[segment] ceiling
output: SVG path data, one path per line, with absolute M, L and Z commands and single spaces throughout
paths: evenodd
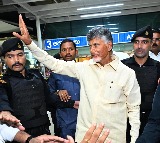
M 39 17 L 41 20 L 41 22 L 50 23 L 68 21 L 87 19 L 85 18 L 80 17 L 80 15 L 98 13 L 110 12 L 117 11 L 121 11 L 121 13 L 117 15 L 124 15 L 140 13 L 152 12 L 159 11 L 160 9 L 160 0 L 77 0 L 73 1 L 67 0 L 2 0 L 1 4 L 3 4 L 3 6 L 1 5 L 0 9 L 0 13 L 2 13 L 8 11 L 14 11 L 15 9 L 20 13 L 24 13 L 26 17 L 32 20 L 35 20 L 35 17 Z M 125 4 L 123 6 L 103 8 L 99 8 L 90 10 L 84 10 L 78 11 L 77 8 L 86 7 L 101 6 L 108 5 L 119 4 L 121 3 Z M 97 17 L 101 17 L 103 16 L 99 16 Z M 91 17 L 89 18 L 93 18 L 95 17 Z
M 96 16 L 88 17 L 80 17 L 81 15 L 99 13 L 108 13 L 118 11 L 122 12 L 118 14 L 114 14 L 111 16 L 125 15 L 141 13 L 153 12 L 160 11 L 160 0 L 77 0 L 73 1 L 67 0 L 0 0 L 0 20 L 7 22 L 15 26 L 18 26 L 18 14 L 21 13 L 25 19 L 30 19 L 26 21 L 28 21 L 28 25 L 30 28 L 34 28 L 36 18 L 39 18 L 41 23 L 50 23 L 68 21 L 79 20 L 86 19 L 97 18 Z M 77 8 L 88 7 L 101 6 L 112 5 L 114 4 L 124 4 L 121 6 L 113 7 L 109 7 L 99 8 L 87 10 L 77 10 Z M 107 15 L 101 16 L 99 15 L 98 17 L 105 17 L 109 16 L 108 14 Z M 3 28 L 2 29 L 4 32 Z

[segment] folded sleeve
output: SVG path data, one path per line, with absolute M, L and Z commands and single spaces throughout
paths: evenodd
M 0 135 L 4 141 L 13 141 L 13 140 L 15 136 L 19 130 L 19 129 L 8 126 L 5 124 L 0 124 Z

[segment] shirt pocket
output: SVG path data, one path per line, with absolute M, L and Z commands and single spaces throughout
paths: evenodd
M 113 103 L 117 103 L 120 102 L 120 98 L 123 93 L 123 89 L 122 86 L 119 85 L 115 83 L 111 82 L 109 84 L 108 82 L 105 88 L 105 91 L 104 96 L 105 102 L 115 104 Z

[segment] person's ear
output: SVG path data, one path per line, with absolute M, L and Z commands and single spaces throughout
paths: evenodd
M 113 44 L 110 40 L 109 42 L 107 42 L 108 47 L 108 51 L 111 51 L 113 46 Z
M 78 54 L 78 49 L 76 49 L 76 57 Z

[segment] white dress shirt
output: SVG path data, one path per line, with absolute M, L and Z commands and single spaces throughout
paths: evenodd
M 0 124 L 0 143 L 4 143 L 6 141 L 13 141 L 13 140 L 15 136 L 19 130 L 19 129 L 8 126 L 5 124 Z
M 158 55 L 155 55 L 153 52 L 149 51 L 149 55 L 151 58 L 160 62 L 160 53 L 159 51 Z
M 111 130 L 108 139 L 112 139 L 112 143 L 126 143 L 126 137 L 127 117 L 129 117 L 129 121 L 131 126 L 131 143 L 135 143 L 136 140 L 139 134 L 140 121 L 139 117 L 140 111 L 140 106 L 141 100 L 140 89 L 136 77 L 135 73 L 133 70 L 126 66 L 115 56 L 112 57 L 113 61 L 103 66 L 97 63 L 93 62 L 92 59 L 88 61 L 79 62 L 58 60 L 54 58 L 46 52 L 39 48 L 32 42 L 28 47 L 31 51 L 34 57 L 37 59 L 48 68 L 52 70 L 53 72 L 61 74 L 65 74 L 75 78 L 79 79 L 81 88 L 80 95 L 80 102 L 78 112 L 77 126 L 76 135 L 76 142 L 80 143 L 89 127 L 94 123 L 99 123 L 97 124 L 104 123 L 105 125 L 105 129 L 108 128 Z

